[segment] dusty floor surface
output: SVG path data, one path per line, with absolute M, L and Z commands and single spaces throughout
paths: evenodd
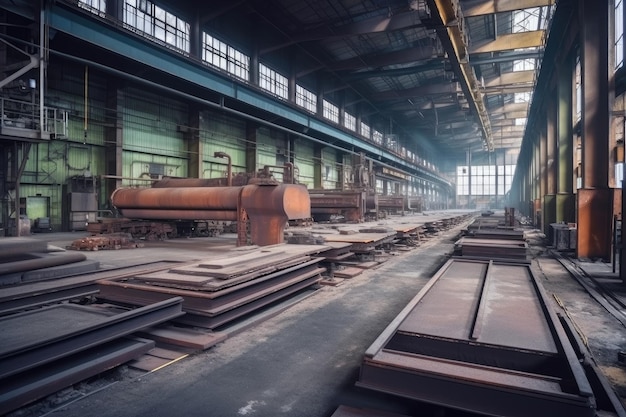
M 453 245 L 462 225 L 424 243 L 418 248 L 395 256 L 387 262 L 337 286 L 324 286 L 282 313 L 230 338 L 206 351 L 195 354 L 153 373 L 145 373 L 123 366 L 62 391 L 24 409 L 12 413 L 11 417 L 96 415 L 101 416 L 268 416 L 329 417 L 340 404 L 385 410 L 415 416 L 467 417 L 472 414 L 443 409 L 361 389 L 355 386 L 363 353 L 381 332 L 416 294 L 452 253 Z M 533 270 L 553 300 L 555 310 L 568 314 L 586 341 L 595 360 L 622 399 L 626 398 L 626 370 L 617 359 L 618 352 L 626 348 L 626 332 L 623 325 L 606 312 L 545 248 L 541 234 L 531 233 L 529 242 Z M 193 260 L 197 253 L 184 248 L 189 242 L 163 246 L 163 250 Z M 132 263 L 140 252 L 118 252 L 116 262 Z M 97 254 L 103 263 L 113 262 L 108 253 Z M 219 250 L 220 244 L 208 244 Z

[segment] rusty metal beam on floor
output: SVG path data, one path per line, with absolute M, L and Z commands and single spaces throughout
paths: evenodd
M 164 301 L 118 314 L 107 314 L 102 311 L 97 311 L 85 306 L 64 304 L 47 307 L 6 317 L 0 320 L 0 327 L 3 337 L 0 343 L 0 381 L 89 348 L 130 334 L 138 330 L 170 320 L 182 315 L 182 297 L 173 297 Z M 23 331 L 30 328 L 29 332 Z
M 453 259 L 447 262 L 420 292 L 391 323 L 364 354 L 358 386 L 444 406 L 483 414 L 521 417 L 531 415 L 559 415 L 591 417 L 595 415 L 594 394 L 566 334 L 551 307 L 543 289 L 532 273 L 529 265 L 483 261 L 468 261 Z
M 80 352 L 24 375 L 3 380 L 0 386 L 0 414 L 4 415 L 9 412 L 57 391 L 63 387 L 67 387 L 134 359 L 146 353 L 155 346 L 154 341 L 145 339 L 123 337 Z

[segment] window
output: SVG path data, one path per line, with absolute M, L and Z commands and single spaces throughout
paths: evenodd
M 528 103 L 530 102 L 532 93 L 530 92 L 521 92 L 517 93 L 514 93 L 514 102 L 517 103 Z
M 304 108 L 308 111 L 312 113 L 317 113 L 317 96 L 312 92 L 299 85 L 296 85 L 296 104 Z
M 576 112 L 575 123 L 580 122 L 582 115 L 582 79 L 581 68 L 580 55 L 578 55 L 576 59 L 575 74 L 575 99 L 576 103 L 575 104 Z
M 271 69 L 263 64 L 259 64 L 259 86 L 263 89 L 283 99 L 288 100 L 288 81 L 286 77 Z
M 526 124 L 527 118 L 516 118 L 515 121 L 515 126 L 525 126 Z
M 190 27 L 188 23 L 147 0 L 125 0 L 124 5 L 124 22 L 128 27 L 169 47 L 172 47 L 185 52 L 189 52 Z
M 519 71 L 534 70 L 536 67 L 536 59 L 534 58 L 530 58 L 528 59 L 514 60 L 513 63 L 513 71 Z
M 376 144 L 381 145 L 383 144 L 383 134 L 377 130 L 374 130 L 372 135 L 372 139 Z
M 99 16 L 104 17 L 106 12 L 106 0 L 78 0 L 78 6 L 87 10 Z
M 353 131 L 356 131 L 356 117 L 345 111 L 344 116 L 344 126 L 349 129 Z
M 370 126 L 363 122 L 361 122 L 360 131 L 361 135 L 369 139 L 371 136 L 371 131 Z M 381 144 L 382 142 L 382 134 L 381 136 Z
M 548 7 L 535 7 L 526 9 L 518 10 L 512 12 L 511 33 L 520 33 L 545 29 L 548 19 L 549 11 Z M 528 59 L 514 60 L 513 63 L 513 71 L 520 71 L 535 70 L 537 63 L 537 58 L 526 58 Z M 528 48 L 515 49 L 519 52 L 528 51 L 536 51 L 538 47 L 532 47 Z
M 250 58 L 242 52 L 227 44 L 217 39 L 206 33 L 203 33 L 203 38 L 202 61 L 226 71 L 231 74 L 237 77 L 245 80 L 249 80 Z
M 540 24 L 539 17 L 542 10 L 538 7 L 521 10 L 513 11 L 513 22 L 512 33 L 518 33 L 532 31 L 540 29 Z
M 338 107 L 326 100 L 323 100 L 323 117 L 336 123 L 340 122 L 339 121 L 339 111 Z
M 504 196 L 510 189 L 514 174 L 515 169 L 515 165 L 503 165 L 498 166 L 488 165 L 482 166 L 466 166 L 457 166 L 456 179 L 457 191 L 457 195 L 469 195 L 471 190 L 471 196 L 491 197 L 494 196 Z

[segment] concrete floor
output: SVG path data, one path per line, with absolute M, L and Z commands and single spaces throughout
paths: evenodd
M 452 252 L 454 240 L 462 227 L 458 227 L 424 243 L 418 248 L 394 257 L 376 269 L 370 270 L 337 286 L 324 286 L 282 313 L 238 334 L 203 352 L 197 353 L 155 372 L 145 374 L 122 366 L 96 380 L 75 386 L 29 407 L 15 412 L 14 416 L 48 415 L 69 417 L 90 415 L 107 416 L 269 416 L 328 417 L 341 404 L 375 409 L 415 416 L 470 416 L 470 414 L 442 409 L 355 387 L 363 353 L 380 333 L 419 291 Z M 531 239 L 534 271 L 544 284 L 548 293 L 556 295 L 588 341 L 591 352 L 619 395 L 626 399 L 626 373 L 617 360 L 617 353 L 626 346 L 626 333 L 622 324 L 607 313 L 541 246 L 541 238 Z M 189 260 L 203 258 L 208 251 L 222 251 L 232 247 L 234 237 L 224 236 L 220 238 L 185 239 L 150 243 L 143 248 L 115 251 L 86 252 L 90 259 L 98 259 L 103 267 L 166 259 Z M 37 235 L 60 247 L 80 235 L 75 234 Z M 555 301 L 554 308 L 564 310 Z

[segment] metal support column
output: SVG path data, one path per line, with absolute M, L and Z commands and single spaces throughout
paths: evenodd
M 540 145 L 541 139 L 541 133 L 537 131 L 533 148 L 533 158 L 532 162 L 533 168 L 533 176 L 531 180 L 533 184 L 532 209 L 535 227 L 541 229 L 542 222 L 541 203 L 541 149 Z
M 573 125 L 572 110 L 573 106 L 572 97 L 573 92 L 572 89 L 574 62 L 571 57 L 563 62 L 558 70 L 558 77 L 557 94 L 558 98 L 557 115 L 557 145 L 558 150 L 556 210 L 556 222 L 574 223 L 576 221 L 575 214 L 575 197 L 573 191 Z
M 547 153 L 548 155 L 547 138 L 547 121 L 545 117 L 540 122 L 539 141 L 539 205 L 538 210 L 540 210 L 541 216 L 541 222 L 538 227 L 545 235 L 547 227 L 548 229 L 550 227 L 546 225 L 546 216 L 545 209 L 547 189 L 547 170 L 548 160 Z M 547 109 L 544 108 L 543 114 L 545 114 Z
M 323 158 L 323 146 L 319 144 L 314 144 L 313 155 L 314 172 L 313 185 L 313 189 L 322 189 L 324 188 L 322 172 L 323 164 L 322 160 Z
M 104 184 L 104 194 L 108 200 L 115 189 L 122 187 L 123 165 L 123 112 L 125 105 L 125 95 L 123 82 L 112 78 L 107 78 L 106 117 L 107 124 L 105 128 L 105 164 L 106 180 Z
M 247 172 L 257 172 L 257 124 L 252 122 L 246 122 L 246 168 Z
M 556 111 L 555 94 L 550 94 L 547 109 L 546 152 L 546 193 L 544 197 L 544 204 L 543 208 L 544 216 L 544 234 L 548 237 L 548 241 L 552 241 L 552 229 L 549 224 L 556 222 L 556 166 L 557 143 L 556 136 Z
M 184 132 L 184 137 L 187 145 L 189 162 L 188 163 L 188 171 L 187 176 L 193 178 L 203 178 L 203 149 L 202 142 L 200 138 L 200 126 L 201 112 L 200 107 L 194 104 L 190 104 L 188 112 L 188 126 L 183 128 Z
M 580 0 L 579 16 L 582 27 L 581 59 L 583 82 L 583 101 L 581 126 L 582 136 L 582 188 L 577 191 L 577 257 L 582 258 L 601 258 L 607 260 L 611 259 L 612 194 L 608 186 L 609 151 L 608 146 L 609 122 L 608 38 L 608 7 L 599 7 L 594 0 Z

